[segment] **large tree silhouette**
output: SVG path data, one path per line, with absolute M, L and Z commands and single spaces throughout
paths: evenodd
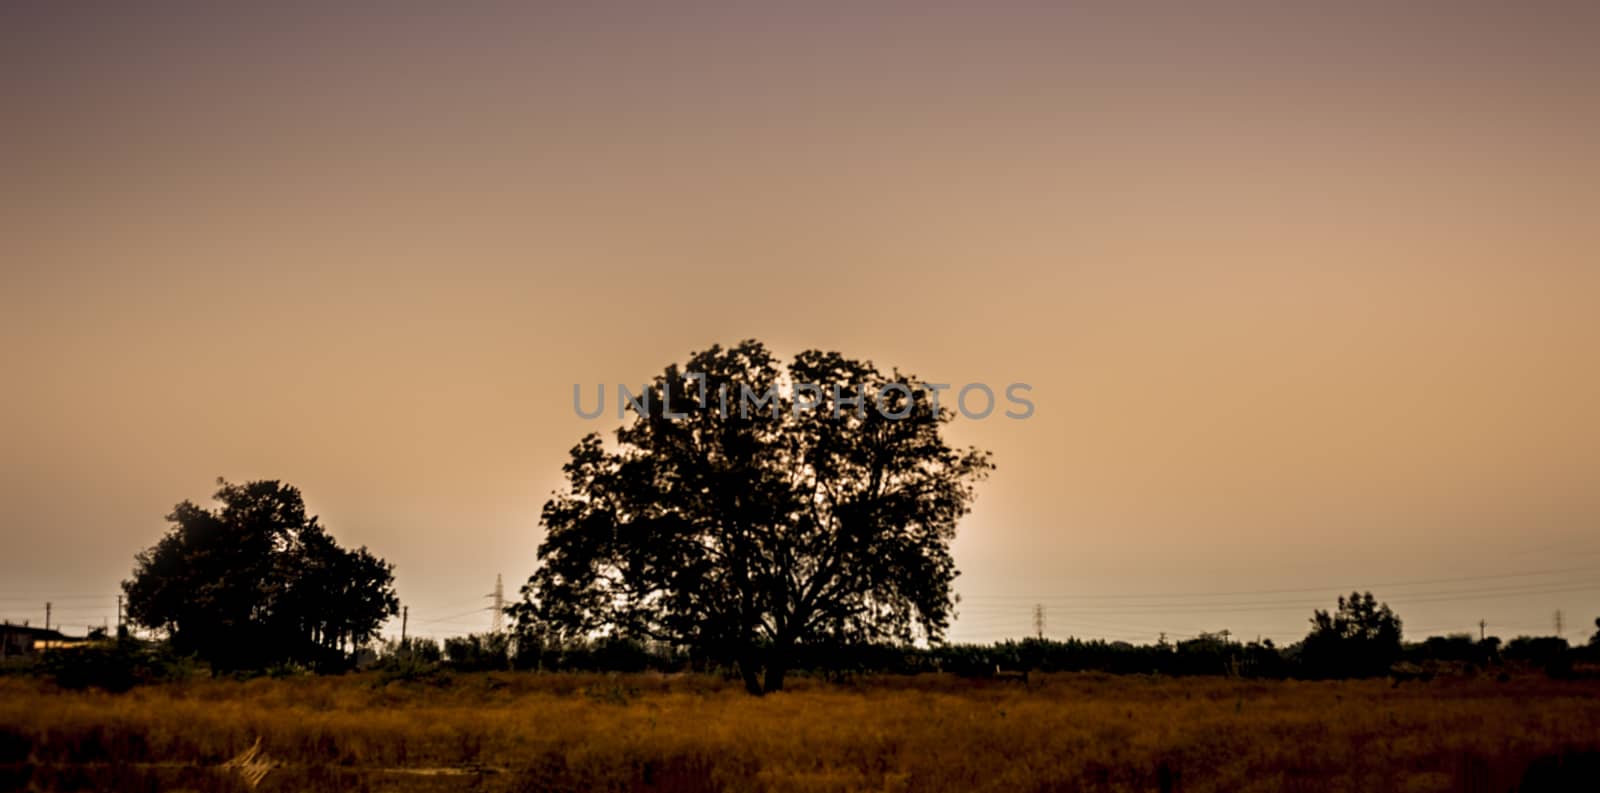
M 940 435 L 953 413 L 915 379 L 831 352 L 807 351 L 783 368 L 759 342 L 747 341 L 729 349 L 718 347 L 692 355 L 682 370 L 672 365 L 648 387 L 648 402 L 618 433 L 612 449 L 594 433 L 582 439 L 564 468 L 569 488 L 545 504 L 542 521 L 547 534 L 538 551 L 541 565 L 523 589 L 525 602 L 513 608 L 521 627 L 573 637 L 612 634 L 668 641 L 737 665 L 752 694 L 780 689 L 797 643 L 939 639 L 949 623 L 955 567 L 949 551 L 958 519 L 968 511 L 975 483 L 992 468 L 987 451 L 951 449 Z M 796 411 L 795 383 L 819 384 L 798 397 L 816 409 Z M 753 408 L 745 395 L 772 397 Z
M 321 667 L 339 665 L 345 653 L 369 641 L 384 620 L 397 612 L 392 566 L 363 549 L 341 549 L 313 515 L 308 518 L 299 490 L 272 480 L 236 485 L 219 479 L 215 498 L 222 506 L 212 511 L 185 500 L 167 518 L 174 525 L 156 545 L 138 554 L 133 577 L 123 583 L 130 619 L 137 624 L 167 632 L 175 648 L 198 655 L 220 670 L 261 667 L 288 660 Z

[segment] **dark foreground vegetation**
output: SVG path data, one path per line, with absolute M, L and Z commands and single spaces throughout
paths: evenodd
M 124 693 L 67 689 L 32 675 L 0 677 L 0 789 L 266 791 L 346 790 L 619 791 L 1030 791 L 1034 790 L 1335 791 L 1577 790 L 1600 773 L 1600 681 L 1552 679 L 1540 673 L 1442 675 L 1398 687 L 1386 680 L 1309 681 L 1038 672 L 1023 680 L 959 678 L 948 674 L 863 676 L 841 684 L 797 674 L 783 692 L 750 698 L 737 678 L 700 674 L 458 673 L 435 667 L 429 674 L 403 677 L 381 672 L 232 679 L 207 677 L 135 687 Z
M 1220 790 L 1585 790 L 1577 781 L 1600 778 L 1600 670 L 1593 649 L 1547 638 L 1479 641 L 1462 635 L 1399 645 L 1384 678 L 1358 662 L 1333 681 L 1313 639 L 1282 649 L 1215 636 L 1142 646 L 1096 641 L 1022 641 L 926 648 L 867 646 L 804 647 L 787 690 L 750 698 L 738 672 L 693 654 L 621 639 L 558 644 L 499 634 L 389 644 L 350 674 L 321 674 L 289 663 L 254 672 L 216 670 L 161 643 L 128 639 L 46 653 L 31 665 L 12 663 L 0 680 L 0 789 L 61 790 L 798 790 Z

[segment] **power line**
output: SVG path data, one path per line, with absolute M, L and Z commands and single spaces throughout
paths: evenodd
M 1103 604 L 1065 605 L 1045 600 L 1054 608 L 1061 611 L 1103 614 L 1159 613 L 1192 613 L 1298 609 L 1325 604 L 1321 599 L 1257 599 L 1212 603 L 1197 603 L 1178 601 L 1132 603 L 1120 605 Z M 1547 582 L 1496 588 L 1478 588 L 1389 594 L 1384 601 L 1394 603 L 1424 603 L 1479 599 L 1493 597 L 1519 597 L 1547 594 L 1560 594 L 1600 590 L 1600 583 L 1581 584 L 1562 582 Z M 1009 608 L 1003 604 L 989 603 L 967 604 L 963 602 L 958 608 L 1002 609 Z
M 117 596 L 113 593 L 101 594 L 80 594 L 58 595 L 46 593 L 27 595 L 10 595 L 0 596 L 0 600 L 9 601 L 36 601 L 48 599 L 54 601 L 95 599 L 108 601 Z
M 1068 613 L 1064 624 L 1088 628 L 1106 638 L 1144 636 L 1163 631 L 1151 626 L 1123 622 L 1119 616 L 1145 614 L 1184 617 L 1185 623 L 1210 614 L 1286 611 L 1325 605 L 1321 600 L 1263 598 L 1219 603 L 1170 602 L 1155 602 L 1148 596 L 1115 595 L 1106 597 L 1126 598 L 1141 597 L 1145 602 L 1077 604 L 1055 607 Z M 1511 599 L 1554 594 L 1600 591 L 1600 584 L 1565 581 L 1537 581 L 1493 586 L 1460 587 L 1402 593 L 1386 599 L 1399 606 L 1479 600 L 1489 598 Z M 986 602 L 982 596 L 964 600 L 956 606 L 952 629 L 964 634 L 1014 636 L 1024 633 L 1029 626 L 1029 612 L 1013 601 L 1025 596 L 996 596 Z M 1565 569 L 1408 582 L 1406 586 L 1422 586 L 1435 583 L 1473 581 L 1503 581 L 1516 578 L 1565 574 L 1590 568 Z M 1408 633 L 1432 635 L 1442 630 L 1470 632 L 1470 625 L 1454 624 L 1411 629 Z M 1039 636 L 1044 602 L 1036 602 L 1032 611 L 1034 634 Z M 1503 628 L 1537 630 L 1536 626 L 1501 622 Z M 1254 594 L 1320 591 L 1318 590 L 1260 590 Z M 1285 631 L 1272 637 L 1298 638 L 1299 632 Z M 1103 622 L 1082 618 L 1083 613 L 1109 620 Z M 1479 620 L 1479 632 L 1486 635 L 1486 622 Z M 1181 639 L 1184 635 L 1166 631 Z
M 1600 573 L 1600 568 L 1591 566 L 1500 574 L 1419 580 L 1362 585 L 1351 587 L 1347 584 L 1288 589 L 1250 590 L 1226 592 L 1105 593 L 1083 594 L 1062 594 L 1043 596 L 1044 600 L 1076 599 L 1095 600 L 1218 597 L 1316 593 L 1348 590 L 1371 590 L 1503 579 L 1574 573 Z M 977 594 L 965 594 L 962 598 L 977 598 L 997 600 L 1039 600 L 1042 596 L 1034 595 Z
M 445 617 L 425 621 L 421 621 L 415 624 L 420 626 L 429 625 L 457 620 L 474 615 L 479 615 L 486 611 L 488 607 L 481 607 L 465 612 Z

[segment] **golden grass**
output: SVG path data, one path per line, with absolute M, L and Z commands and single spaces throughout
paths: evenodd
M 788 691 L 759 699 L 746 696 L 738 685 L 704 677 L 485 674 L 456 676 L 443 683 L 383 683 L 372 676 L 197 681 L 140 688 L 127 693 L 66 692 L 27 678 L 0 679 L 0 781 L 49 788 L 240 788 L 244 784 L 215 768 L 260 741 L 261 754 L 279 764 L 256 789 L 493 790 L 965 791 L 970 790 L 1401 791 L 1508 790 L 1537 759 L 1600 748 L 1600 683 L 1585 681 L 1454 679 L 1392 688 L 1387 681 L 1282 682 L 1071 675 L 1042 676 L 1030 687 L 936 676 L 878 679 L 848 687 L 797 678 Z

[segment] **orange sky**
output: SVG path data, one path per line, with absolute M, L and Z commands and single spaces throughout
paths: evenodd
M 69 627 L 110 616 L 117 585 L 176 500 L 207 497 L 214 479 L 282 478 L 300 486 L 342 543 L 367 545 L 393 562 L 415 631 L 438 635 L 487 626 L 477 607 L 499 572 L 514 590 L 534 567 L 538 511 L 578 437 L 616 424 L 573 416 L 571 383 L 636 383 L 693 350 L 756 336 L 783 354 L 828 347 L 944 382 L 1032 383 L 1033 419 L 956 422 L 953 439 L 994 450 L 997 466 L 955 546 L 965 601 L 954 639 L 1030 633 L 1032 603 L 1047 603 L 1047 632 L 1144 640 L 1217 628 L 1292 640 L 1338 588 L 1375 585 L 1417 632 L 1546 632 L 1558 607 L 1577 640 L 1600 610 L 1600 317 L 1600 12 L 1587 3 L 1355 5 L 1319 13 L 1230 5 L 971 3 L 655 7 L 596 4 L 557 12 L 486 3 L 467 11 L 224 11 L 199 4 L 10 5 L 0 13 L 0 327 L 5 334 L 0 491 L 0 615 L 39 621 L 48 598 Z

